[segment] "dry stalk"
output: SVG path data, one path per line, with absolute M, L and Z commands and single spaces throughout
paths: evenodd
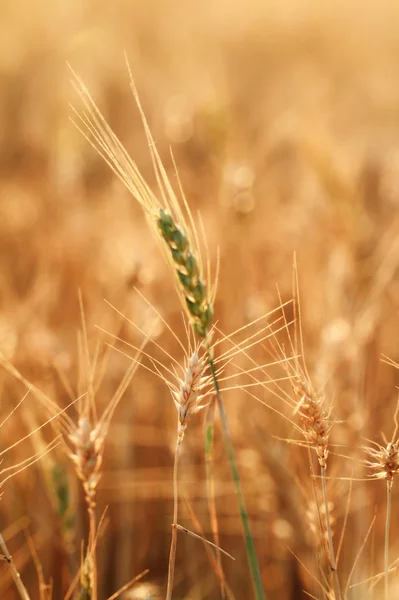
M 120 400 L 132 378 L 137 367 L 139 355 L 129 368 L 121 382 L 114 396 L 100 418 L 95 423 L 92 411 L 92 406 L 88 403 L 84 406 L 78 420 L 77 425 L 69 426 L 66 432 L 66 445 L 72 445 L 72 449 L 67 452 L 74 465 L 76 473 L 82 483 L 89 519 L 90 536 L 88 546 L 81 573 L 81 587 L 82 599 L 97 600 L 96 541 L 97 536 L 96 509 L 96 497 L 97 485 L 101 476 L 101 468 L 104 448 L 112 416 Z
M 86 379 L 83 385 L 87 387 L 87 393 L 83 402 L 79 403 L 77 424 L 71 419 L 64 425 L 63 431 L 66 450 L 69 457 L 73 462 L 77 476 L 82 483 L 89 520 L 89 539 L 86 554 L 81 566 L 81 600 L 97 600 L 97 574 L 96 545 L 98 531 L 96 517 L 96 498 L 97 486 L 101 476 L 101 469 L 105 444 L 112 417 L 138 366 L 146 340 L 138 350 L 126 372 L 115 393 L 100 417 L 98 417 L 95 399 L 95 390 L 93 381 L 94 373 L 89 354 L 86 328 L 83 311 L 83 306 L 81 301 L 83 344 L 79 349 L 83 357 L 80 364 Z
M 323 501 L 326 533 L 328 549 L 328 557 L 334 585 L 334 591 L 336 600 L 341 599 L 341 594 L 337 571 L 337 566 L 333 542 L 333 536 L 331 524 L 330 507 L 330 503 L 328 498 L 326 477 L 327 461 L 329 453 L 328 444 L 332 423 L 330 419 L 330 410 L 325 409 L 323 396 L 315 392 L 308 377 L 302 372 L 298 371 L 292 377 L 292 385 L 296 400 L 296 404 L 294 412 L 300 416 L 302 427 L 302 432 L 308 444 L 309 448 L 314 448 L 320 468 Z
M 82 482 L 89 519 L 90 534 L 88 548 L 81 570 L 81 600 L 86 600 L 96 599 L 96 567 L 95 553 L 96 523 L 95 502 L 97 485 L 101 475 L 100 469 L 102 462 L 102 455 L 106 432 L 100 433 L 99 425 L 93 426 L 88 416 L 80 416 L 77 426 L 68 436 L 74 450 L 68 453 L 74 465 L 77 476 Z
M 199 357 L 197 348 L 187 362 L 184 374 L 184 378 L 178 382 L 178 388 L 170 382 L 169 385 L 178 414 L 177 435 L 173 474 L 173 491 L 174 503 L 171 545 L 170 549 L 166 600 L 171 600 L 173 588 L 177 543 L 178 521 L 178 465 L 180 450 L 184 436 L 190 417 L 198 412 L 207 405 L 202 402 L 206 401 L 206 397 L 209 389 L 210 376 L 206 375 L 207 361 L 206 357 Z
M 293 360 L 288 357 L 284 348 L 274 335 L 273 353 L 284 362 L 284 368 L 291 383 L 294 395 L 293 408 L 294 415 L 299 415 L 302 424 L 298 428 L 305 439 L 309 454 L 309 461 L 312 474 L 313 474 L 313 464 L 311 456 L 311 449 L 315 450 L 320 470 L 325 522 L 324 527 L 320 508 L 318 509 L 320 526 L 322 533 L 326 529 L 327 546 L 326 551 L 333 582 L 335 600 L 341 600 L 341 592 L 337 569 L 337 563 L 333 544 L 330 511 L 330 505 L 327 491 L 326 472 L 329 453 L 329 437 L 332 425 L 331 416 L 331 407 L 326 409 L 324 396 L 314 390 L 306 365 L 301 318 L 301 306 L 299 296 L 299 285 L 295 254 L 294 257 L 293 283 L 294 295 L 294 339 L 292 337 L 284 314 L 285 327 Z M 316 504 L 318 506 L 316 486 L 314 481 L 314 488 Z M 298 357 L 298 346 L 302 356 L 301 363 Z
M 29 595 L 22 581 L 19 573 L 11 556 L 9 552 L 6 544 L 2 535 L 0 533 L 0 547 L 2 551 L 4 560 L 9 564 L 10 569 L 15 585 L 22 600 L 30 600 Z

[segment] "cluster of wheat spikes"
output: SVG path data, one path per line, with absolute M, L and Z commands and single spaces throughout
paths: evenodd
M 146 215 L 157 235 L 164 242 L 163 249 L 175 275 L 175 281 L 182 304 L 195 333 L 203 339 L 219 412 L 228 456 L 239 503 L 248 557 L 256 598 L 261 599 L 265 597 L 263 589 L 260 571 L 250 527 L 226 413 L 224 407 L 217 375 L 211 350 L 210 333 L 214 312 L 213 308 L 217 278 L 215 284 L 211 285 L 209 259 L 205 270 L 201 256 L 198 232 L 183 193 L 181 202 L 186 210 L 186 217 L 171 185 L 157 150 L 140 103 L 137 92 L 131 76 L 131 88 L 141 114 L 152 158 L 159 189 L 159 198 L 153 193 L 142 177 L 136 165 L 132 160 L 101 114 L 82 80 L 73 73 L 75 85 L 83 101 L 86 110 L 81 113 L 75 112 L 78 118 L 77 126 L 109 165 L 144 209 Z M 170 564 L 167 598 L 171 598 L 172 591 L 174 566 Z M 172 533 L 171 564 L 175 560 L 176 531 L 174 526 Z M 213 440 L 213 416 L 208 424 L 207 439 Z M 209 442 L 208 451 L 213 446 Z M 217 537 L 214 542 L 218 545 Z
M 2 498 L 4 485 L 13 477 L 20 473 L 39 461 L 43 460 L 60 442 L 59 435 L 49 443 L 41 445 L 40 450 L 17 464 L 2 468 L 0 471 L 0 499 Z M 17 590 L 22 600 L 30 600 L 30 597 L 22 580 L 19 572 L 15 565 L 13 558 L 8 549 L 7 542 L 0 531 L 0 559 L 5 561 L 8 565 Z M 22 443 L 40 433 L 47 424 L 52 422 L 63 414 L 64 410 L 55 410 L 55 412 L 43 423 L 32 429 L 27 435 L 23 436 L 8 448 L 3 449 L 0 453 L 0 460 L 3 461 L 5 456 L 10 450 L 14 449 Z M 29 390 L 15 407 L 3 420 L 0 424 L 0 429 L 7 424 L 9 420 L 20 407 L 29 394 Z M 50 408 L 50 412 L 54 412 L 54 405 L 49 407 L 45 401 L 46 408 Z
M 243 330 L 238 330 L 226 338 L 219 332 L 218 339 L 210 344 L 213 331 L 198 343 L 190 326 L 191 320 L 186 324 L 187 346 L 182 343 L 160 314 L 156 313 L 178 342 L 186 357 L 183 367 L 159 345 L 151 339 L 151 335 L 132 323 L 144 337 L 142 344 L 137 347 L 104 330 L 103 331 L 134 349 L 135 355 L 129 355 L 130 365 L 118 388 L 100 417 L 98 416 L 96 398 L 99 384 L 94 382 L 96 369 L 104 373 L 105 366 L 98 367 L 98 346 L 94 357 L 90 356 L 82 299 L 79 295 L 82 320 L 82 329 L 78 333 L 78 343 L 79 373 L 76 398 L 70 386 L 65 383 L 72 402 L 60 412 L 58 405 L 32 384 L 7 360 L 2 361 L 3 367 L 30 390 L 36 400 L 50 416 L 47 422 L 52 422 L 65 454 L 72 462 L 77 478 L 81 483 L 89 519 L 89 536 L 86 550 L 82 552 L 81 566 L 78 572 L 80 585 L 76 597 L 80 600 L 98 600 L 97 554 L 96 549 L 101 525 L 98 521 L 96 511 L 97 486 L 101 476 L 102 459 L 110 422 L 116 408 L 141 361 L 142 355 L 150 359 L 152 367 L 145 367 L 166 382 L 177 411 L 177 431 L 173 481 L 174 503 L 171 544 L 166 597 L 172 598 L 178 530 L 202 540 L 226 598 L 235 598 L 225 580 L 220 561 L 221 553 L 234 558 L 214 542 L 181 526 L 178 522 L 178 466 L 180 449 L 191 417 L 211 404 L 216 380 L 218 394 L 236 387 L 244 391 L 247 385 L 231 386 L 230 381 L 242 372 L 223 377 L 224 366 L 232 363 L 234 357 L 267 339 L 276 332 L 275 326 L 283 321 L 279 308 L 251 324 L 257 325 L 256 330 L 238 343 L 233 342 L 234 336 Z M 45 479 L 52 494 L 52 500 L 62 526 L 67 526 L 65 516 L 68 511 L 68 483 L 52 459 L 44 470 Z M 38 435 L 42 426 L 34 427 L 32 415 L 28 413 L 28 420 L 31 431 L 27 437 L 34 437 L 34 441 L 39 450 L 33 458 L 23 464 L 23 468 L 43 457 L 54 447 L 54 443 L 45 446 L 42 438 Z M 17 588 L 23 600 L 30 599 L 1 537 L 5 561 L 9 562 Z M 147 342 L 153 342 L 173 363 L 170 368 L 146 351 Z M 233 346 L 214 359 L 215 349 L 226 340 Z M 276 319 L 259 328 L 258 322 L 277 311 Z M 113 595 L 112 600 L 140 577 L 142 573 Z M 254 377 L 253 373 L 269 365 L 257 365 L 246 373 Z M 76 419 L 65 412 L 73 404 L 76 409 Z M 70 587 L 70 594 L 77 585 L 76 576 Z M 21 465 L 17 465 L 12 469 L 15 475 Z M 72 575 L 75 571 L 72 563 L 69 567 Z M 51 591 L 45 597 L 43 592 L 43 600 L 51 597 Z M 49 590 L 43 581 L 41 589 Z M 68 536 L 64 540 L 67 551 Z M 201 532 L 198 522 L 196 528 Z M 265 383 L 260 380 L 256 385 Z
M 82 80 L 73 73 L 73 80 L 85 107 L 85 111 L 81 113 L 74 111 L 78 118 L 76 125 L 109 165 L 141 205 L 156 234 L 164 241 L 163 250 L 175 276 L 176 286 L 193 331 L 203 340 L 200 347 L 190 354 L 184 377 L 178 389 L 171 391 L 179 414 L 174 469 L 174 511 L 167 592 L 167 600 L 172 598 L 177 538 L 177 517 L 178 513 L 177 470 L 180 448 L 189 417 L 205 405 L 200 403 L 205 394 L 204 389 L 212 387 L 220 415 L 227 453 L 237 494 L 255 597 L 260 600 L 265 598 L 258 562 L 251 532 L 227 418 L 222 399 L 218 373 L 215 368 L 214 353 L 211 347 L 211 331 L 214 313 L 213 303 L 217 285 L 210 286 L 209 260 L 205 277 L 197 230 L 185 198 L 181 191 L 185 217 L 162 164 L 140 103 L 132 77 L 131 87 L 142 118 L 159 188 L 159 199 L 146 184 L 136 166 L 101 114 Z M 301 367 L 296 356 L 293 365 L 278 344 L 277 361 L 282 361 L 293 387 L 295 412 L 301 417 L 301 429 L 309 447 L 315 448 L 320 468 L 325 516 L 328 560 L 333 579 L 333 592 L 324 587 L 325 596 L 333 593 L 336 600 L 342 599 L 333 544 L 326 483 L 329 432 L 331 428 L 330 411 L 325 410 L 323 397 L 314 391 L 305 367 Z M 208 500 L 218 567 L 221 572 L 221 560 L 214 494 L 212 460 L 214 411 L 212 399 L 209 399 L 205 425 L 205 443 L 207 472 Z M 221 583 L 222 598 L 227 594 L 223 577 Z M 252 374 L 255 384 L 266 385 L 271 382 L 261 382 Z M 201 347 L 206 354 L 199 359 L 198 352 Z
M 97 546 L 103 522 L 97 515 L 97 491 L 102 472 L 103 456 L 111 420 L 138 367 L 145 368 L 165 382 L 177 412 L 176 438 L 173 474 L 173 515 L 165 600 L 173 599 L 178 533 L 183 532 L 202 541 L 220 585 L 221 598 L 235 600 L 223 571 L 222 554 L 234 558 L 220 547 L 213 466 L 214 418 L 218 407 L 225 446 L 237 497 L 255 599 L 266 600 L 223 399 L 224 391 L 237 388 L 285 418 L 300 438 L 288 441 L 305 447 L 307 451 L 320 538 L 323 542 L 328 573 L 323 572 L 317 582 L 325 600 L 346 600 L 357 562 L 373 527 L 373 520 L 344 587 L 338 569 L 349 504 L 338 547 L 334 543 L 331 491 L 327 485 L 327 468 L 331 469 L 329 457 L 334 453 L 330 440 L 334 423 L 332 405 L 328 403 L 323 389 L 316 389 L 307 369 L 302 335 L 297 268 L 294 260 L 294 299 L 280 306 L 246 326 L 225 336 L 218 328 L 214 318 L 214 307 L 218 276 L 212 278 L 209 257 L 204 261 L 200 251 L 207 241 L 201 237 L 181 188 L 179 201 L 171 185 L 156 148 L 132 79 L 131 86 L 143 122 L 158 185 L 158 194 L 153 193 L 130 157 L 103 117 L 82 81 L 73 73 L 73 80 L 85 107 L 82 112 L 76 111 L 76 125 L 139 202 L 169 264 L 185 316 L 186 342 L 182 342 L 162 317 L 141 294 L 137 292 L 174 337 L 185 357 L 183 366 L 151 337 L 151 333 L 130 322 L 142 336 L 142 345 L 134 346 L 113 333 L 102 330 L 130 350 L 117 350 L 129 358 L 129 366 L 114 394 L 100 416 L 96 400 L 101 382 L 95 382 L 96 375 L 105 371 L 104 365 L 99 366 L 99 345 L 93 356 L 90 352 L 82 299 L 79 295 L 82 326 L 78 334 L 78 372 L 76 390 L 60 377 L 71 400 L 64 410 L 26 379 L 7 359 L 1 358 L 0 363 L 9 373 L 27 387 L 46 417 L 44 424 L 38 424 L 30 411 L 23 415 L 31 432 L 0 454 L 0 460 L 7 451 L 29 438 L 36 449 L 34 456 L 0 471 L 0 492 L 8 479 L 40 460 L 55 512 L 58 516 L 66 554 L 72 556 L 70 549 L 74 527 L 70 504 L 71 488 L 62 466 L 48 454 L 58 445 L 64 450 L 64 458 L 72 463 L 77 483 L 81 487 L 88 516 L 88 540 L 82 547 L 80 567 L 76 569 L 72 560 L 69 565 L 73 580 L 66 598 L 74 596 L 80 600 L 98 600 Z M 189 509 L 196 533 L 185 528 L 179 522 L 179 460 L 182 446 L 191 418 L 202 410 L 205 414 L 204 423 L 207 495 L 213 541 L 205 538 L 193 511 Z M 394 416 L 394 430 L 390 441 L 383 435 L 383 445 L 372 440 L 364 449 L 368 456 L 361 462 L 369 471 L 368 479 L 384 479 L 386 484 L 384 571 L 372 578 L 372 585 L 383 578 L 385 600 L 390 598 L 390 573 L 397 569 L 399 560 L 389 563 L 393 481 L 399 473 L 399 399 Z M 0 556 L 8 565 L 21 600 L 31 600 L 0 532 Z M 290 409 L 290 417 L 267 403 L 252 390 L 264 387 Z M 266 341 L 274 361 L 260 365 L 250 356 L 249 349 Z M 38 565 L 41 600 L 52 597 L 51 585 L 46 585 Z M 42 428 L 50 422 L 57 436 L 49 444 L 44 441 Z M 271 379 L 266 369 L 278 364 L 285 371 L 282 379 Z M 147 348 L 151 343 L 167 357 L 168 364 L 157 358 Z M 234 362 L 236 357 L 244 357 L 254 365 L 245 370 Z M 110 597 L 114 600 L 145 573 L 143 572 Z M 288 351 L 277 335 L 282 329 L 288 340 Z M 234 384 L 230 381 L 237 376 L 249 379 L 249 383 Z M 285 310 L 288 303 L 293 310 L 292 322 L 288 322 Z M 0 425 L 0 429 L 24 401 L 25 396 Z M 291 385 L 291 393 L 278 383 L 287 379 Z M 225 376 L 226 365 L 235 367 L 237 372 Z M 77 411 L 73 418 L 67 411 L 71 406 Z M 147 357 L 151 366 L 142 363 L 142 357 Z M 396 369 L 399 365 L 386 359 Z M 108 343 L 104 358 L 112 345 Z M 294 323 L 294 335 L 289 329 Z M 275 313 L 274 321 L 268 318 Z
M 98 519 L 96 507 L 97 487 L 102 474 L 103 453 L 113 414 L 139 365 L 162 379 L 167 385 L 177 412 L 177 423 L 173 478 L 173 516 L 167 580 L 166 600 L 171 600 L 173 596 L 178 531 L 202 540 L 219 583 L 222 598 L 235 598 L 223 573 L 222 554 L 232 557 L 220 547 L 213 467 L 213 451 L 215 406 L 219 412 L 224 442 L 238 501 L 254 594 L 256 600 L 266 600 L 222 394 L 227 390 L 237 387 L 283 417 L 282 412 L 267 404 L 251 390 L 258 386 L 266 388 L 291 409 L 291 417 L 285 417 L 302 439 L 294 441 L 307 448 L 316 508 L 329 571 L 319 583 L 324 599 L 346 599 L 358 556 L 342 593 L 338 564 L 345 526 L 336 552 L 333 539 L 332 503 L 327 490 L 327 468 L 331 451 L 332 407 L 327 405 L 324 393 L 313 386 L 304 357 L 298 284 L 297 277 L 294 282 L 294 299 L 273 311 L 225 337 L 214 321 L 214 306 L 218 276 L 212 278 L 209 257 L 204 262 L 200 250 L 207 243 L 202 233 L 201 238 L 180 185 L 180 201 L 173 190 L 151 134 L 132 79 L 131 86 L 143 122 L 158 185 L 158 194 L 154 193 L 146 183 L 136 165 L 108 125 L 81 79 L 72 71 L 74 84 L 84 104 L 83 112 L 74 110 L 77 120 L 75 124 L 122 181 L 141 206 L 173 274 L 175 285 L 184 311 L 187 343 L 181 341 L 158 312 L 150 305 L 183 350 L 185 361 L 183 366 L 152 339 L 151 334 L 132 323 L 144 338 L 141 346 L 134 346 L 116 335 L 102 331 L 135 351 L 134 355 L 118 350 L 130 358 L 130 365 L 112 398 L 100 416 L 97 411 L 95 374 L 98 369 L 99 351 L 90 354 L 82 299 L 79 295 L 82 323 L 78 338 L 79 375 L 75 393 L 66 385 L 71 401 L 62 411 L 57 404 L 33 385 L 6 359 L 0 360 L 3 367 L 29 389 L 51 422 L 57 435 L 53 442 L 46 444 L 41 436 L 42 425 L 35 425 L 32 415 L 26 416 L 31 432 L 17 443 L 30 436 L 38 451 L 33 457 L 1 473 L 0 488 L 7 479 L 48 454 L 59 442 L 72 464 L 83 491 L 89 522 L 88 544 L 82 548 L 81 565 L 66 597 L 71 597 L 76 587 L 78 600 L 98 600 L 97 546 L 102 524 Z M 179 524 L 179 485 L 178 470 L 181 448 L 191 417 L 202 410 L 206 413 L 204 420 L 207 496 L 213 541 L 205 539 L 194 513 L 189 509 L 197 534 Z M 389 540 L 392 504 L 391 495 L 394 477 L 399 473 L 398 402 L 394 418 L 395 428 L 390 442 L 383 436 L 384 446 L 374 442 L 366 448 L 369 458 L 362 461 L 371 471 L 371 478 L 385 479 L 387 495 L 385 538 L 384 572 L 373 579 L 385 578 L 385 600 L 389 599 L 389 574 L 396 564 L 389 565 Z M 52 459 L 43 462 L 44 476 L 53 489 L 51 500 L 59 517 L 66 551 L 71 542 L 69 484 L 60 466 Z M 22 600 L 30 599 L 1 535 L 0 546 Z M 274 361 L 260 366 L 247 351 L 266 340 Z M 267 366 L 281 364 L 292 389 L 291 395 L 267 374 Z M 148 343 L 154 344 L 172 363 L 169 367 L 145 349 Z M 253 367 L 245 370 L 233 363 L 236 356 L 244 357 L 253 363 Z M 288 337 L 289 353 L 276 335 L 282 329 Z M 249 383 L 233 386 L 230 380 L 237 376 L 249 378 Z M 285 306 L 292 303 L 294 315 L 291 323 L 286 319 Z M 240 341 L 235 337 L 243 331 L 247 333 L 254 324 L 257 330 Z M 224 371 L 227 364 L 236 366 L 239 372 L 225 376 Z M 143 574 L 140 574 L 110 598 L 116 598 Z M 42 590 L 48 589 L 41 576 L 42 600 L 52 595 Z M 73 404 L 76 410 L 75 419 L 65 412 Z M 150 360 L 151 367 L 140 363 L 143 355 Z M 295 322 L 294 339 L 290 333 L 290 326 Z M 276 312 L 275 321 L 269 322 L 269 316 Z M 230 348 L 221 352 L 222 342 Z M 260 328 L 261 319 L 268 319 Z M 363 547 L 372 528 L 372 522 Z
M 98 366 L 98 346 L 94 358 L 90 356 L 82 299 L 79 293 L 79 300 L 82 318 L 82 329 L 78 334 L 79 379 L 78 384 L 78 396 L 74 397 L 73 391 L 67 386 L 72 401 L 61 411 L 56 403 L 27 380 L 8 360 L 2 359 L 1 363 L 6 370 L 27 387 L 45 413 L 49 415 L 44 425 L 32 426 L 32 414 L 28 413 L 31 430 L 29 434 L 18 441 L 12 448 L 31 437 L 38 449 L 34 456 L 20 464 L 13 466 L 10 473 L 0 483 L 0 487 L 12 476 L 41 459 L 47 458 L 48 453 L 59 444 L 67 457 L 71 460 L 77 477 L 82 485 L 89 521 L 89 536 L 86 551 L 82 553 L 81 565 L 78 572 L 79 578 L 74 578 L 66 598 L 71 597 L 79 579 L 80 585 L 74 597 L 80 600 L 98 600 L 97 563 L 96 548 L 100 527 L 96 512 L 96 498 L 97 486 L 101 476 L 102 458 L 109 428 L 113 414 L 138 368 L 147 338 L 137 350 L 124 376 L 101 416 L 97 415 L 96 392 L 98 385 L 94 384 L 95 371 L 104 369 L 104 365 Z M 63 534 L 70 533 L 71 525 L 65 518 L 69 505 L 69 484 L 62 472 L 52 461 L 44 469 L 44 474 L 55 510 L 66 530 Z M 31 600 L 29 595 L 21 580 L 3 539 L 0 534 L 0 544 L 5 560 L 9 563 L 18 592 L 23 600 Z M 42 429 L 47 423 L 51 423 L 57 435 L 54 441 L 46 445 L 40 435 Z M 145 574 L 147 569 L 112 595 L 113 600 Z M 41 587 L 41 598 L 52 598 L 51 591 L 46 596 L 43 591 L 49 587 L 42 582 Z M 69 553 L 70 535 L 64 535 L 65 552 Z M 76 409 L 76 419 L 72 418 L 66 411 L 73 405 Z M 70 571 L 74 575 L 74 563 L 70 563 Z

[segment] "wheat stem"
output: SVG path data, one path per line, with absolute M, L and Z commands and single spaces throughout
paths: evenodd
M 220 573 L 223 573 L 222 566 L 222 562 L 217 515 L 215 497 L 215 482 L 213 462 L 214 434 L 214 412 L 215 404 L 213 400 L 208 406 L 204 423 L 205 460 L 206 466 L 206 480 L 208 507 L 209 511 L 212 535 L 216 549 L 216 561 Z M 224 578 L 220 577 L 221 594 L 222 600 L 226 598 Z
M 248 515 L 243 494 L 230 431 L 227 417 L 222 399 L 216 372 L 211 353 L 208 349 L 208 359 L 216 395 L 224 439 L 226 449 L 239 505 L 241 521 L 243 526 L 246 551 L 256 600 L 266 600 L 263 588 L 262 580 L 254 543 L 250 527 Z
M 329 555 L 330 566 L 333 578 L 334 592 L 336 600 L 341 600 L 341 594 L 338 576 L 337 567 L 334 548 L 333 546 L 331 525 L 326 482 L 326 466 L 320 466 L 321 471 L 322 489 L 325 512 L 326 525 L 327 531 L 327 539 L 328 543 Z
M 384 596 L 385 600 L 388 600 L 389 596 L 389 539 L 391 516 L 392 481 L 387 480 L 387 501 L 386 514 L 385 531 L 384 554 Z
M 97 600 L 98 593 L 97 586 L 97 578 L 96 545 L 97 529 L 95 507 L 90 507 L 88 511 L 89 512 L 90 532 L 89 538 L 91 541 L 90 546 L 90 550 L 92 561 L 92 567 L 93 587 L 91 600 Z
M 3 537 L 0 532 L 0 546 L 4 555 L 4 558 L 9 565 L 12 575 L 14 581 L 17 589 L 22 600 L 30 600 L 30 597 L 21 579 L 20 574 L 17 569 L 13 560 L 9 552 L 6 544 Z
M 170 550 L 168 572 L 168 576 L 166 600 L 171 600 L 172 596 L 174 577 L 177 543 L 177 539 L 178 527 L 177 529 L 178 513 L 178 464 L 181 444 L 183 439 L 179 426 L 178 431 L 175 453 L 173 476 L 173 491 L 174 503 L 173 514 L 172 533 Z

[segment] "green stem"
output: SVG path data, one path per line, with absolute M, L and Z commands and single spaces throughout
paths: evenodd
M 267 600 L 264 593 L 261 575 L 253 539 L 250 528 L 249 520 L 241 485 L 230 431 L 227 417 L 222 399 L 215 368 L 211 354 L 208 348 L 208 359 L 214 385 L 224 438 L 226 448 L 239 505 L 241 519 L 243 527 L 247 558 L 249 565 L 256 600 Z
M 215 481 L 213 464 L 214 416 L 214 411 L 215 405 L 214 400 L 208 405 L 204 422 L 204 432 L 206 472 L 207 494 L 209 514 L 210 514 L 211 528 L 214 543 L 216 547 L 216 560 L 221 574 L 223 573 L 222 564 L 217 516 L 215 497 Z M 222 600 L 226 598 L 224 579 L 222 576 L 220 580 L 221 590 L 221 594 Z

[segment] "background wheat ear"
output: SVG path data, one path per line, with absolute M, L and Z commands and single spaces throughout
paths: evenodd
M 301 316 L 301 306 L 299 294 L 299 284 L 296 259 L 294 254 L 294 304 L 294 336 L 292 334 L 284 312 L 285 333 L 288 339 L 289 356 L 284 346 L 274 335 L 272 345 L 274 354 L 281 362 L 291 386 L 293 397 L 291 401 L 293 416 L 300 417 L 300 425 L 295 426 L 303 437 L 308 450 L 310 471 L 314 480 L 314 469 L 312 459 L 311 450 L 315 451 L 320 469 L 320 477 L 323 502 L 321 507 L 318 501 L 315 481 L 313 481 L 316 508 L 318 512 L 323 542 L 326 538 L 326 551 L 332 583 L 332 593 L 335 600 L 341 600 L 342 596 L 341 587 L 338 575 L 336 554 L 333 541 L 332 517 L 330 511 L 332 504 L 328 498 L 326 474 L 329 452 L 329 438 L 333 423 L 331 418 L 332 412 L 332 407 L 327 407 L 323 392 L 316 392 L 313 385 L 306 365 Z

